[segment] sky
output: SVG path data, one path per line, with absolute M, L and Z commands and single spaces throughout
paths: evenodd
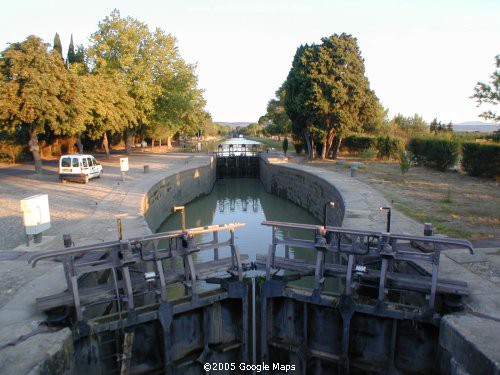
M 89 36 L 98 29 L 98 23 L 117 8 L 123 17 L 130 16 L 147 24 L 151 30 L 158 27 L 176 37 L 181 54 L 186 61 L 197 65 L 196 71 L 207 102 L 207 109 L 215 121 L 254 122 L 266 112 L 266 105 L 287 76 L 297 47 L 303 44 L 320 43 L 322 37 L 345 32 L 356 37 L 365 62 L 366 74 L 373 89 L 391 117 L 399 112 L 408 117 L 418 112 L 428 123 L 434 118 L 446 123 L 483 120 L 478 116 L 482 111 L 470 97 L 478 80 L 488 82 L 495 68 L 494 57 L 500 53 L 500 1 L 496 0 L 297 0 L 187 0 L 183 1 L 163 0 L 88 0 L 81 2 L 62 0 L 32 0 L 12 1 L 0 0 L 1 7 L 0 20 L 0 50 L 6 49 L 8 43 L 21 41 L 33 33 L 51 44 L 56 32 L 60 34 L 65 54 L 72 33 L 75 44 L 89 45 Z

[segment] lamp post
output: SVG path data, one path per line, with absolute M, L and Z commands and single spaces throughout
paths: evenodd
M 324 228 L 326 231 L 327 221 L 327 212 L 328 206 L 335 207 L 335 202 L 331 201 L 333 202 L 326 202 L 324 205 Z
M 380 207 L 380 210 L 387 210 L 386 227 L 386 232 L 389 233 L 390 233 L 391 217 L 391 208 L 389 207 Z

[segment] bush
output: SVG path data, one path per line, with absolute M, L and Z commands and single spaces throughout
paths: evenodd
M 376 138 L 376 148 L 378 152 L 378 157 L 385 158 L 398 157 L 400 152 L 403 148 L 403 141 L 402 139 L 389 136 L 380 136 Z
M 299 155 L 302 153 L 302 152 L 304 148 L 303 142 L 295 141 L 293 142 L 295 150 L 298 156 Z
M 411 166 L 411 158 L 410 154 L 406 151 L 402 149 L 401 151 L 400 149 L 399 160 L 400 168 L 403 175 L 407 173 L 409 170 Z
M 425 137 L 417 137 L 411 138 L 408 144 L 408 148 L 413 154 L 418 164 L 424 165 L 428 167 L 443 171 L 456 163 L 460 150 L 460 144 L 456 139 L 452 139 L 437 137 L 431 137 L 427 136 Z
M 375 146 L 375 138 L 373 137 L 362 135 L 351 135 L 344 138 L 342 145 L 342 147 L 346 149 L 351 153 L 361 153 Z
M 500 176 L 500 144 L 487 144 L 481 143 L 467 142 L 462 145 L 462 151 L 463 155 L 462 160 L 462 166 L 467 173 L 472 176 L 479 176 L 496 178 Z

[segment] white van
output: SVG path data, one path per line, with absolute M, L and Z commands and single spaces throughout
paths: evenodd
M 65 182 L 67 180 L 80 180 L 87 184 L 89 180 L 93 178 L 99 178 L 103 174 L 101 163 L 100 165 L 92 155 L 85 155 L 76 154 L 72 155 L 64 155 L 60 157 L 59 164 L 59 178 L 61 182 Z

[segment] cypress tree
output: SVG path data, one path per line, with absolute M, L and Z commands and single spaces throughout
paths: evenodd
M 56 32 L 54 39 L 53 45 L 53 49 L 57 51 L 61 57 L 61 59 L 63 59 L 62 50 L 62 45 L 59 34 Z
M 71 33 L 71 35 L 70 44 L 69 44 L 67 56 L 67 61 L 66 59 L 67 65 L 70 65 L 76 62 L 75 47 L 74 49 L 73 37 Z

